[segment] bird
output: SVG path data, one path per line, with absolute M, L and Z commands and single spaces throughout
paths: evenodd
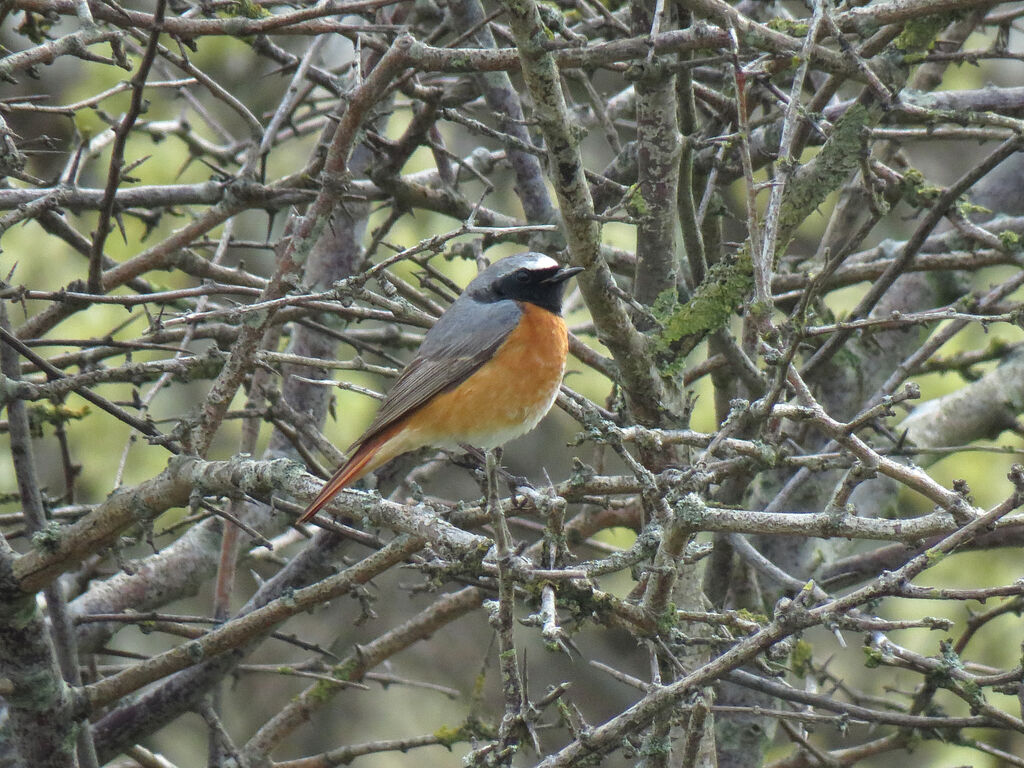
M 349 448 L 346 459 L 299 518 L 299 523 L 308 521 L 345 488 L 397 456 L 422 447 L 456 448 L 465 443 L 483 449 L 495 448 L 534 429 L 555 402 L 564 372 L 568 348 L 568 332 L 561 314 L 565 282 L 584 268 L 563 266 L 546 254 L 527 252 L 499 260 L 479 273 L 425 335 L 416 355 L 401 372 L 366 431 Z

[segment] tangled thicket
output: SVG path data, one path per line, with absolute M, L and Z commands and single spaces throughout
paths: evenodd
M 7 446 L 0 555 L 0 766 L 209 765 L 223 766 L 454 765 L 828 766 L 922 764 L 1024 765 L 1024 674 L 1020 665 L 1024 470 L 1013 463 L 1024 390 L 1021 320 L 1024 112 L 1018 2 L 979 0 L 778 3 L 714 0 L 333 0 L 287 3 L 270 0 L 3 0 L 0 4 L 0 167 L 2 434 Z M 529 247 L 585 269 L 567 302 L 572 360 L 554 417 L 502 459 L 422 451 L 378 472 L 375 488 L 342 494 L 316 529 L 292 524 L 411 350 L 480 264 Z

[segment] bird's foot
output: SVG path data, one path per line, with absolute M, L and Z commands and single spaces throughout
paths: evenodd
M 503 477 L 507 482 L 510 495 L 516 496 L 518 489 L 523 488 L 531 490 L 537 490 L 531 482 L 526 476 L 520 475 L 514 475 L 506 471 L 502 470 Z

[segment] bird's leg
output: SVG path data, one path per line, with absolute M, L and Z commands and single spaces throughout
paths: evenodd
M 531 490 L 535 490 L 535 488 L 528 478 L 522 475 L 514 475 L 510 473 L 501 466 L 501 462 L 503 455 L 503 447 L 498 446 L 488 453 L 493 453 L 496 463 L 496 470 L 505 479 L 510 494 L 514 500 L 519 489 L 524 487 Z
M 498 447 L 496 456 L 498 463 L 495 470 L 506 482 L 511 496 L 517 496 L 517 489 L 524 487 L 533 490 L 534 486 L 526 476 L 511 474 L 500 466 L 500 462 L 503 449 Z M 460 443 L 460 447 L 474 463 L 461 463 L 456 459 L 452 459 L 458 466 L 473 467 L 486 470 L 486 452 L 467 443 Z

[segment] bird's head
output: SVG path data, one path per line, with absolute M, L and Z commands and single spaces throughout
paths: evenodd
M 521 301 L 534 304 L 560 315 L 565 281 L 581 271 L 583 267 L 562 267 L 549 256 L 534 252 L 528 252 L 500 260 L 483 271 L 467 286 L 465 293 L 477 301 L 486 303 L 507 300 Z

